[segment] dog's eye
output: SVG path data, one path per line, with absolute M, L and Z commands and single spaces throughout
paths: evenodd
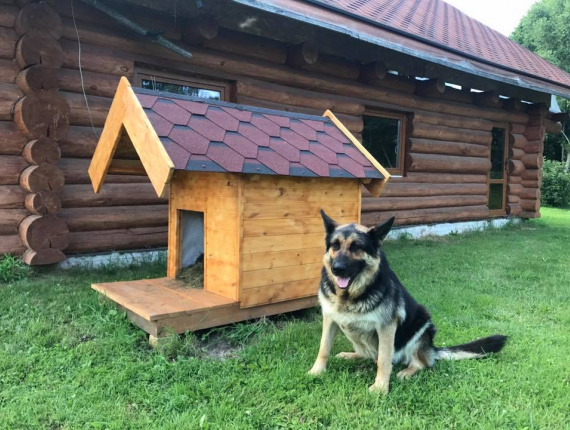
M 359 250 L 359 246 L 354 242 L 350 244 L 349 251 L 355 253 L 353 252 L 357 252 Z
M 331 248 L 335 251 L 338 251 L 340 249 L 340 245 L 339 241 L 335 241 L 331 244 Z

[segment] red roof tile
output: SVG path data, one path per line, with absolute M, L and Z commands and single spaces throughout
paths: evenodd
M 330 177 L 382 178 L 381 173 L 371 166 L 368 160 L 334 124 L 329 118 L 302 114 L 264 109 L 153 91 L 133 88 L 143 107 L 147 117 L 159 136 L 176 169 L 184 170 L 316 177 Z

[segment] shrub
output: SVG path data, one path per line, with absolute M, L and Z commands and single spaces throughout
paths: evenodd
M 19 280 L 26 278 L 29 272 L 30 268 L 23 263 L 21 259 L 15 257 L 9 254 L 7 254 L 0 258 L 0 282 L 7 283 Z
M 543 204 L 558 207 L 562 207 L 570 205 L 570 173 L 564 173 L 565 163 L 557 161 L 545 160 L 542 168 L 543 178 L 541 191 Z

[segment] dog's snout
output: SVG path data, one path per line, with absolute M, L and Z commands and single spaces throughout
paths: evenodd
M 346 275 L 348 267 L 346 263 L 346 262 L 341 259 L 335 259 L 332 264 L 331 266 L 333 274 L 337 276 L 341 276 Z

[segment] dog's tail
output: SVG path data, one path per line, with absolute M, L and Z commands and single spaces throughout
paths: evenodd
M 455 346 L 444 348 L 436 348 L 436 359 L 441 360 L 456 360 L 477 358 L 481 358 L 491 353 L 496 353 L 502 350 L 507 341 L 507 336 L 501 335 L 495 335 L 483 338 L 467 343 Z

